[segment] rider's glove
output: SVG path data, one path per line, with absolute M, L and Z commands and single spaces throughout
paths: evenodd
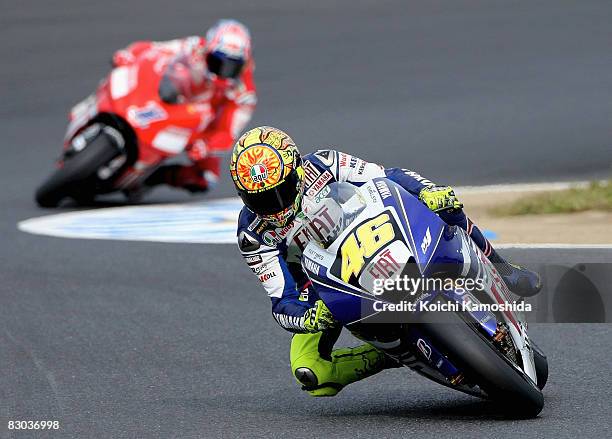
M 312 308 L 307 310 L 304 315 L 304 327 L 309 333 L 314 333 L 335 327 L 339 324 L 335 321 L 331 312 L 327 307 L 322 300 L 317 300 Z
M 464 206 L 457 198 L 453 189 L 449 186 L 434 186 L 432 187 L 427 187 L 422 189 L 419 194 L 419 199 L 431 210 L 435 212 L 439 212 L 447 210 L 460 209 Z

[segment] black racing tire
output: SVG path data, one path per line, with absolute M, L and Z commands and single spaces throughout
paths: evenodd
M 482 335 L 474 325 L 467 323 L 459 314 L 452 312 L 427 312 L 421 316 L 421 328 L 426 335 L 430 337 L 433 344 L 439 350 L 457 367 L 464 373 L 468 381 L 479 385 L 489 398 L 502 407 L 507 415 L 514 417 L 534 417 L 538 415 L 544 406 L 544 399 L 541 391 L 524 372 L 517 368 Z
M 40 207 L 57 207 L 62 200 L 67 197 L 73 197 L 77 199 L 93 199 L 95 192 L 94 180 L 98 169 L 120 154 L 119 150 L 111 138 L 101 131 L 85 148 L 74 155 L 64 159 L 63 166 L 54 171 L 38 188 L 35 195 L 35 200 Z

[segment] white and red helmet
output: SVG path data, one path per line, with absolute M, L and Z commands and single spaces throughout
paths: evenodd
M 209 29 L 206 35 L 205 58 L 209 72 L 221 78 L 235 79 L 240 75 L 243 69 L 250 59 L 251 55 L 251 38 L 248 29 L 241 23 L 236 20 L 230 19 L 221 19 L 213 27 Z

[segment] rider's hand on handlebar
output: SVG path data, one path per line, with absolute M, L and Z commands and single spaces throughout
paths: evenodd
M 419 200 L 423 202 L 429 209 L 435 212 L 439 212 L 447 210 L 458 209 L 463 208 L 463 205 L 457 198 L 452 187 L 448 186 L 435 186 L 422 189 L 419 194 Z
M 315 303 L 313 308 L 308 309 L 304 315 L 304 326 L 308 332 L 313 333 L 336 327 L 339 324 L 334 319 L 332 314 L 322 300 L 317 300 Z

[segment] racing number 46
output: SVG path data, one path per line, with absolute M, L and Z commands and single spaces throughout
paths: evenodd
M 344 241 L 340 248 L 342 262 L 341 271 L 341 279 L 347 283 L 352 275 L 358 276 L 362 269 L 365 263 L 364 258 L 370 258 L 383 246 L 394 239 L 395 235 L 393 226 L 387 213 L 384 213 L 358 226 L 354 232 Z

